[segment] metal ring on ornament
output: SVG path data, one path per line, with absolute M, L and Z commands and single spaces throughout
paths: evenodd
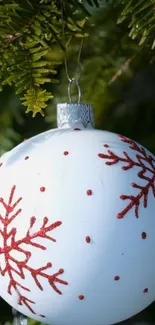
M 73 78 L 72 80 L 71 78 L 68 86 L 68 95 L 70 103 L 73 103 L 71 96 L 71 90 L 73 85 L 76 85 L 78 92 L 78 101 L 77 101 L 79 105 L 81 98 L 81 90 L 77 79 Z

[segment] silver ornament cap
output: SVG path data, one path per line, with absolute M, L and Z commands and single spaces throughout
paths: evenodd
M 94 119 L 93 108 L 92 106 L 88 104 L 78 103 L 60 103 L 58 104 L 57 105 L 57 124 L 58 128 L 73 128 L 79 126 L 83 127 L 84 128 L 93 128 L 94 126 Z

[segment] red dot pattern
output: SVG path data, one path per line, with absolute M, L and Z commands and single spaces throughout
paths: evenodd
M 64 151 L 64 153 L 63 153 L 65 156 L 69 154 L 69 152 L 68 151 Z
M 90 236 L 86 236 L 85 239 L 86 243 L 90 243 L 91 241 L 91 240 Z M 93 193 L 94 192 L 90 189 L 88 189 L 86 193 L 87 193 L 88 196 L 91 196 Z M 142 239 L 146 239 L 147 235 L 146 232 L 142 232 L 141 235 Z M 114 280 L 117 281 L 121 280 L 120 279 L 120 276 L 116 275 L 115 277 L 114 275 Z M 79 301 L 80 300 L 83 300 L 85 298 L 82 294 L 78 296 Z M 43 186 L 41 188 L 40 186 L 40 191 L 43 192 L 47 189 Z M 65 156 L 69 155 L 69 152 L 68 151 L 64 151 L 63 153 Z M 147 293 L 148 292 L 148 288 L 145 288 L 143 291 L 143 293 Z M 65 271 L 62 269 L 60 269 L 59 272 L 62 273 Z M 110 147 L 106 144 L 103 146 L 106 148 Z M 29 156 L 27 156 L 26 155 L 25 160 L 29 159 Z M 82 129 L 76 128 L 73 130 L 80 130 Z M 40 315 L 40 317 L 45 317 L 44 315 Z M 1 167 L 3 163 L 1 163 L 0 165 Z M 122 255 L 124 255 L 123 252 Z
M 85 239 L 87 243 L 90 243 L 91 239 L 90 236 L 86 236 L 86 237 Z
M 87 193 L 88 196 L 91 196 L 93 193 L 91 189 L 88 189 L 86 193 Z
M 29 156 L 27 156 L 26 155 L 25 160 L 28 160 L 29 158 Z
M 78 131 L 82 130 L 79 128 L 74 128 L 74 130 Z
M 41 188 L 40 186 L 40 191 L 43 192 L 45 192 L 46 189 L 43 185 Z
M 146 239 L 147 235 L 146 232 L 142 232 L 141 237 L 143 238 L 141 239 Z
M 116 281 L 120 280 L 120 275 L 119 277 L 118 275 L 114 277 L 115 282 Z
M 79 300 L 83 300 L 84 299 L 84 295 L 80 295 L 78 296 Z

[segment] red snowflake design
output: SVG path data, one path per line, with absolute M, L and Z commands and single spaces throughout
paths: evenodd
M 102 159 L 108 160 L 104 163 L 109 166 L 119 163 L 119 162 L 123 163 L 122 170 L 126 171 L 135 167 L 135 166 L 139 168 L 139 171 L 137 175 L 140 179 L 146 181 L 146 185 L 142 186 L 136 183 L 132 182 L 131 185 L 134 188 L 138 189 L 137 195 L 121 195 L 120 197 L 122 201 L 128 200 L 130 201 L 127 205 L 122 211 L 117 214 L 117 218 L 121 219 L 126 215 L 128 211 L 134 208 L 136 218 L 139 218 L 139 208 L 142 201 L 144 208 L 147 208 L 148 202 L 148 194 L 151 189 L 155 198 L 155 158 L 148 154 L 144 148 L 133 141 L 124 136 L 120 135 L 119 137 L 121 141 L 128 144 L 130 149 L 131 149 L 136 153 L 135 156 L 136 159 L 134 160 L 130 157 L 126 151 L 123 151 L 122 157 L 120 157 L 109 149 L 107 150 L 107 154 L 99 153 L 98 156 Z M 148 171 L 150 176 L 146 175 Z
M 8 275 L 9 279 L 8 292 L 11 296 L 13 289 L 17 293 L 19 298 L 18 302 L 20 305 L 24 305 L 34 314 L 36 314 L 31 305 L 36 303 L 34 301 L 29 299 L 25 294 L 20 293 L 20 289 L 26 293 L 32 291 L 26 286 L 21 285 L 14 277 L 14 273 L 21 277 L 21 279 L 25 279 L 24 269 L 25 270 L 29 271 L 36 285 L 39 289 L 43 291 L 43 288 L 40 281 L 38 277 L 46 278 L 49 284 L 56 293 L 61 294 L 63 293 L 57 288 L 56 283 L 67 285 L 69 284 L 66 282 L 58 277 L 65 271 L 61 269 L 57 272 L 51 275 L 46 273 L 46 270 L 52 267 L 52 263 L 50 262 L 43 266 L 39 268 L 35 269 L 29 266 L 29 261 L 31 257 L 32 253 L 28 250 L 21 247 L 21 244 L 25 244 L 31 246 L 38 248 L 36 249 L 46 250 L 46 247 L 34 241 L 35 238 L 43 238 L 51 241 L 56 243 L 56 239 L 47 234 L 51 231 L 60 226 L 61 226 L 62 222 L 61 221 L 57 221 L 49 225 L 48 224 L 49 221 L 47 217 L 44 217 L 41 228 L 36 232 L 33 233 L 33 227 L 37 219 L 34 216 L 30 218 L 30 225 L 24 237 L 16 241 L 17 228 L 8 229 L 13 220 L 19 216 L 22 210 L 22 209 L 17 207 L 22 200 L 22 197 L 20 197 L 13 203 L 16 186 L 14 185 L 11 190 L 9 197 L 8 203 L 6 203 L 4 199 L 0 197 L 0 203 L 5 210 L 5 214 L 3 218 L 0 213 L 0 221 L 2 225 L 0 232 L 3 239 L 3 247 L 0 247 L 0 254 L 4 254 L 5 264 L 5 268 L 0 267 L 0 271 L 2 276 Z M 24 255 L 23 259 L 20 261 L 12 256 L 10 252 L 17 251 Z M 12 265 L 12 261 L 16 265 L 16 269 Z M 45 317 L 44 315 L 40 315 L 41 317 Z

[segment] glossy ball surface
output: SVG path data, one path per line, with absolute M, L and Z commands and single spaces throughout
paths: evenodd
M 39 135 L 24 142 L 0 158 L 0 263 L 1 269 L 0 280 L 1 296 L 12 306 L 27 316 L 49 324 L 58 325 L 108 325 L 122 321 L 136 314 L 152 303 L 155 297 L 155 157 L 140 145 L 129 139 L 109 132 L 84 129 L 55 129 Z

